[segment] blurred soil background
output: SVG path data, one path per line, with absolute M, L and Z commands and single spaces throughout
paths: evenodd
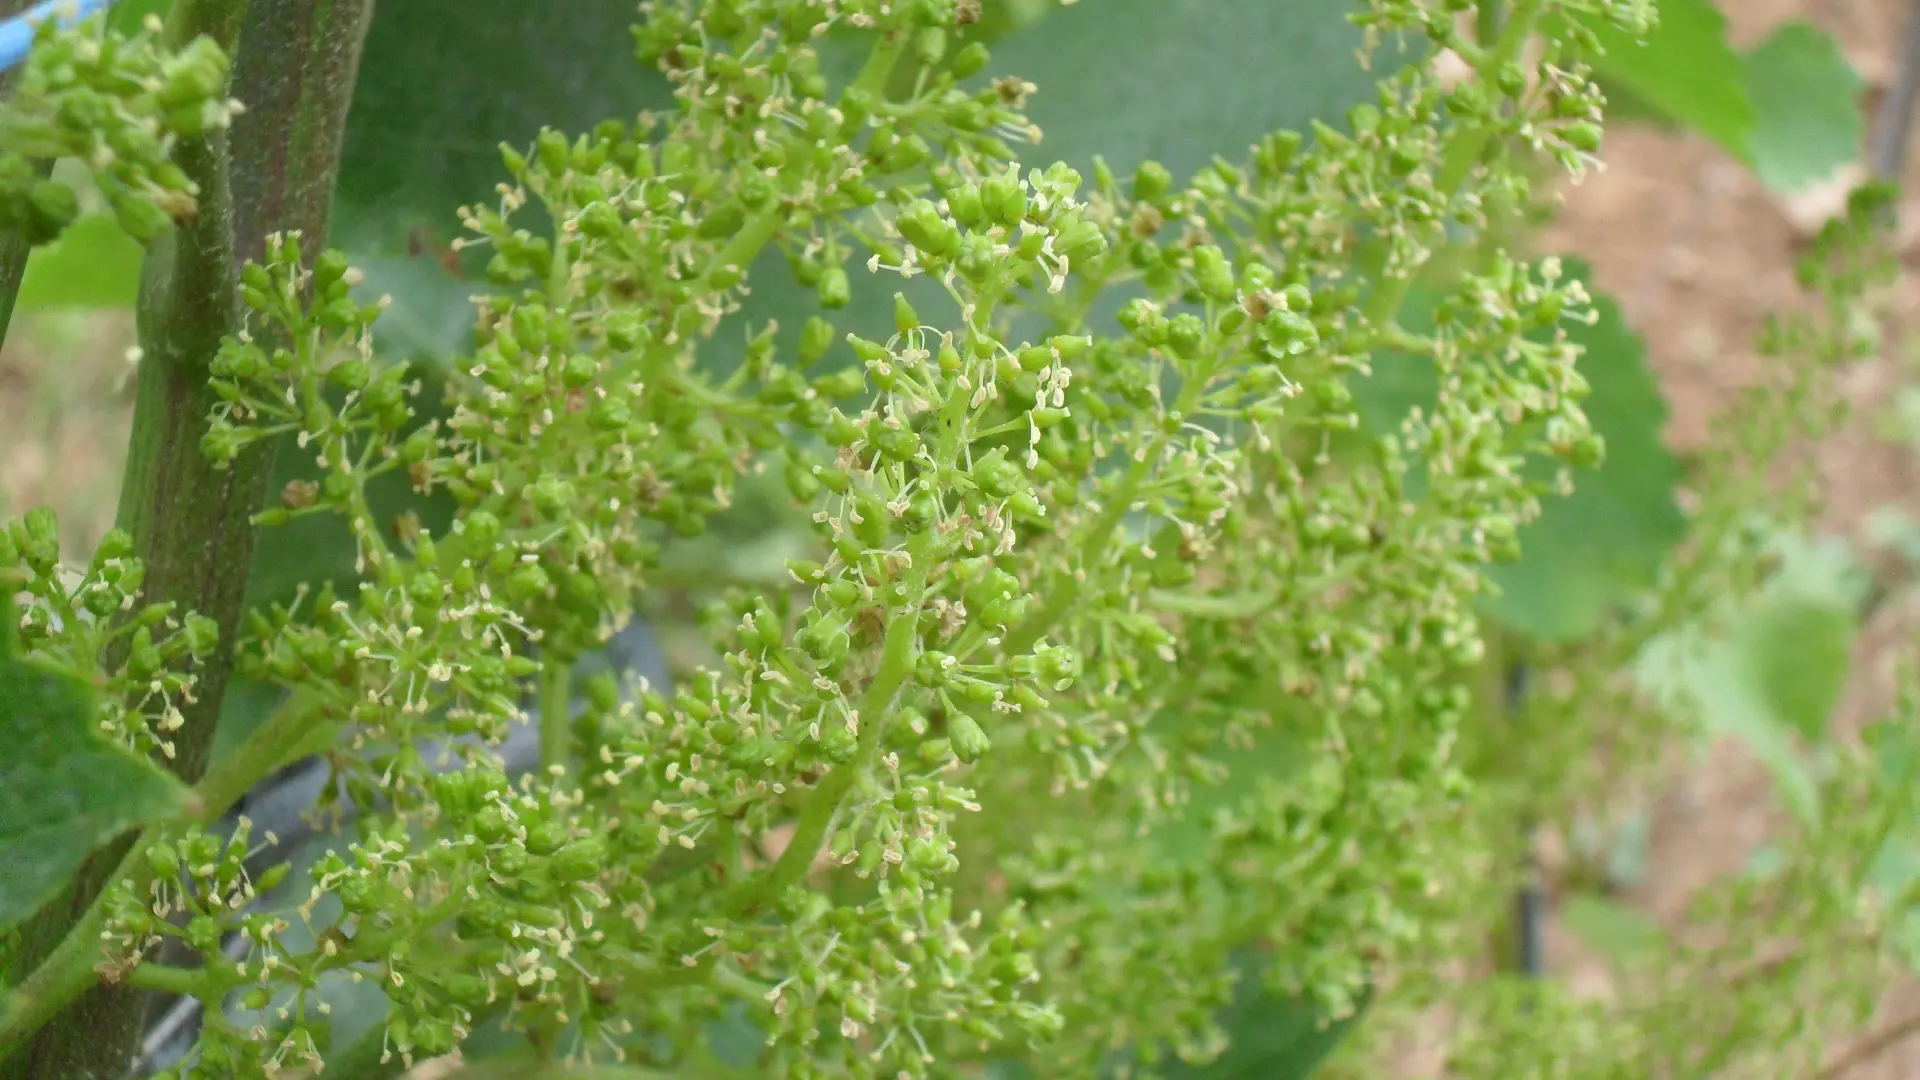
M 1865 175 L 1863 170 L 1785 201 L 1767 191 L 1752 174 L 1702 137 L 1638 126 L 1610 129 L 1601 155 L 1606 167 L 1567 189 L 1560 219 L 1540 237 L 1540 249 L 1578 253 L 1593 263 L 1597 285 L 1620 300 L 1630 323 L 1642 335 L 1671 405 L 1668 443 L 1682 455 L 1702 447 L 1717 416 L 1761 368 L 1755 346 L 1767 315 L 1803 305 L 1793 266 L 1818 224 L 1841 209 L 1848 186 Z M 1899 250 L 1908 278 L 1890 299 L 1893 324 L 1881 355 L 1853 366 L 1840 376 L 1854 412 L 1839 435 L 1811 448 L 1825 501 L 1821 528 L 1847 538 L 1879 570 L 1898 563 L 1874 525 L 1888 511 L 1920 514 L 1916 417 L 1902 414 L 1902 396 L 1920 370 L 1920 159 L 1918 146 L 1905 159 Z M 1648 814 L 1644 869 L 1625 898 L 1663 922 L 1676 919 L 1704 882 L 1739 871 L 1783 816 L 1766 769 L 1729 741 L 1701 756 L 1679 755 Z M 1862 106 L 1870 121 L 1895 77 L 1908 0 L 1723 0 L 1735 48 L 1750 48 L 1787 20 L 1807 20 L 1833 35 L 1868 88 Z M 1834 724 L 1854 732 L 1894 707 L 1897 668 L 1920 634 L 1920 592 L 1896 584 L 1890 599 L 1873 611 L 1857 640 L 1852 677 Z M 1910 1080 L 1920 1076 L 1920 1026 L 1903 1022 L 1920 1014 L 1920 983 L 1889 996 L 1870 1035 L 1835 1036 L 1821 1080 Z M 1547 933 L 1548 969 L 1586 993 L 1609 993 L 1609 965 L 1559 919 Z M 1560 843 L 1549 837 L 1542 854 L 1551 878 Z M 1898 1038 L 1884 1038 L 1894 1026 L 1914 1029 Z
M 1598 286 L 1621 301 L 1631 324 L 1644 338 L 1671 405 L 1670 444 L 1683 454 L 1701 447 L 1717 414 L 1760 369 L 1754 346 L 1767 314 L 1801 304 L 1792 269 L 1815 225 L 1843 203 L 1846 181 L 1784 202 L 1702 136 L 1622 125 L 1608 133 L 1601 168 L 1567 189 L 1561 217 L 1536 240 L 1538 250 L 1579 254 L 1593 264 Z M 133 320 L 129 313 L 20 314 L 0 359 L 0 514 L 46 504 L 58 510 L 69 555 L 83 559 L 111 524 L 131 413 Z M 1648 814 L 1645 865 L 1624 898 L 1656 919 L 1675 919 L 1704 881 L 1739 870 L 1781 815 L 1766 770 L 1729 742 L 1702 756 L 1678 755 Z M 1844 373 L 1856 410 L 1842 434 L 1814 448 L 1827 498 L 1823 525 L 1873 556 L 1878 548 L 1871 522 L 1889 507 L 1920 518 L 1920 415 L 1900 417 L 1898 390 L 1917 382 L 1920 337 L 1895 330 L 1883 355 Z M 1862 106 L 1870 114 L 1894 77 L 1907 0 L 1723 0 L 1737 47 L 1750 47 L 1787 19 L 1807 19 L 1835 36 L 1869 89 Z M 1896 662 L 1920 634 L 1920 592 L 1899 588 L 1863 628 L 1838 724 L 1853 730 L 1893 706 Z M 1588 994 L 1610 993 L 1609 961 L 1557 918 L 1547 927 L 1548 970 Z M 1920 1076 L 1920 1022 L 1913 1036 L 1877 1045 L 1857 1063 L 1818 1080 L 1906 1080 Z M 1894 302 L 1897 328 L 1920 328 L 1920 194 L 1903 202 L 1901 250 L 1909 274 Z M 1885 1002 L 1883 1022 L 1920 1014 L 1920 982 Z M 1552 886 L 1567 841 L 1548 836 L 1543 856 L 1556 909 L 1565 892 Z M 1919 149 L 1909 154 L 1904 186 L 1920 193 Z M 1406 1071 L 1427 1073 L 1433 1060 L 1411 1047 Z M 1849 1056 L 1842 1038 L 1831 1057 Z

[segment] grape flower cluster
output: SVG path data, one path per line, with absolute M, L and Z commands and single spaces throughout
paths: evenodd
M 289 484 L 255 524 L 337 515 L 357 545 L 356 578 L 251 613 L 241 667 L 308 715 L 363 826 L 294 878 L 295 908 L 263 913 L 243 863 L 249 839 L 189 831 L 148 852 L 146 885 L 117 894 L 105 950 L 115 978 L 243 1002 L 249 1018 L 215 1012 L 180 1076 L 295 1075 L 337 1054 L 324 987 L 341 978 L 375 983 L 390 1004 L 379 1056 L 408 1063 L 451 1052 L 484 1024 L 508 1024 L 549 1057 L 674 1067 L 702 1060 L 702 1024 L 742 1010 L 766 1034 L 761 1063 L 777 1077 L 952 1076 L 963 1062 L 1023 1055 L 1044 1075 L 1087 1075 L 1117 1053 L 1145 1068 L 1218 1056 L 1241 952 L 1260 954 L 1267 984 L 1349 1016 L 1389 971 L 1423 964 L 1446 945 L 1429 930 L 1469 904 L 1483 855 L 1455 747 L 1485 646 L 1474 607 L 1539 506 L 1605 452 L 1580 409 L 1588 389 L 1565 329 L 1593 309 L 1557 262 L 1492 254 L 1459 278 L 1418 333 L 1397 318 L 1413 279 L 1447 235 L 1532 199 L 1523 151 L 1583 168 L 1596 148 L 1600 99 L 1573 31 L 1524 56 L 1520 46 L 1553 8 L 1644 29 L 1648 3 L 1522 3 L 1498 40 L 1472 41 L 1451 4 L 1374 0 L 1355 14 L 1376 45 L 1413 37 L 1459 52 L 1483 76 L 1449 88 L 1424 64 L 1399 68 L 1337 128 L 1275 133 L 1192 176 L 1049 161 L 1024 105 L 1045 87 L 990 72 L 987 48 L 963 40 L 978 0 L 656 0 L 643 5 L 636 49 L 674 83 L 676 108 L 505 148 L 497 199 L 459 212 L 493 292 L 476 299 L 477 347 L 450 372 L 444 416 L 420 416 L 421 375 L 378 352 L 379 316 L 345 257 L 284 234 L 241 277 L 249 324 L 211 362 L 218 407 L 202 447 L 215 462 L 290 433 L 321 479 Z M 790 588 L 727 594 L 705 666 L 671 689 L 573 677 L 574 663 L 625 624 L 667 547 L 705 532 L 748 476 L 775 476 L 811 524 L 811 551 L 787 564 Z M 163 750 L 167 698 L 204 642 L 192 619 L 152 610 L 136 618 L 121 736 Z M 186 130 L 214 124 L 199 55 L 169 64 L 114 107 Z M 1432 366 L 1439 393 L 1389 431 L 1363 425 L 1354 390 L 1390 354 Z M 77 586 L 34 578 L 44 607 L 135 610 L 139 574 L 111 543 Z M 459 507 L 446 529 L 376 514 L 367 485 L 389 474 Z M 748 322 L 746 302 L 775 252 L 812 301 L 789 325 Z M 491 752 L 541 702 L 542 769 L 513 779 Z M 206 965 L 175 970 L 150 959 L 158 939 L 184 939 Z M 822 43 L 846 36 L 868 49 L 858 73 L 835 71 Z M 46 641 L 98 651 L 91 621 L 67 620 Z M 42 62 L 38 94 L 93 69 Z M 46 545 L 30 521 L 14 545 L 40 571 Z M 424 745 L 466 755 L 463 769 L 436 770 Z M 1522 466 L 1544 454 L 1565 467 L 1546 483 Z M 236 932 L 251 946 L 237 963 L 216 946 Z

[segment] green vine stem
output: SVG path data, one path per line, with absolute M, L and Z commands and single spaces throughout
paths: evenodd
M 262 256 L 269 233 L 294 230 L 317 239 L 325 236 L 339 149 L 372 2 L 366 0 L 178 0 L 166 26 L 166 41 L 178 45 L 206 35 L 235 57 L 232 93 L 248 107 L 230 131 L 182 143 L 177 161 L 200 187 L 200 210 L 191 223 L 153 245 L 147 258 L 139 314 L 142 354 L 130 448 L 117 523 L 131 532 L 147 568 L 145 600 L 169 601 L 214 620 L 223 643 L 236 639 L 255 539 L 249 518 L 264 502 L 274 463 L 268 443 L 221 470 L 203 455 L 200 443 L 217 399 L 208 382 L 208 365 L 223 338 L 240 328 L 236 277 L 241 261 Z M 139 1032 L 145 999 L 135 987 L 101 985 L 82 995 L 42 1030 L 25 1055 L 25 1077 L 67 1080 L 119 1079 Z M 23 929 L 18 965 L 24 970 L 39 962 L 68 980 L 61 989 L 87 991 L 98 930 L 88 933 L 106 884 L 124 877 L 145 845 L 121 843 L 96 854 L 66 892 Z M 232 669 L 231 649 L 217 652 L 201 669 L 170 766 L 190 784 L 206 774 L 215 729 Z M 78 973 L 54 961 L 79 953 Z M 262 773 L 239 777 L 250 786 Z

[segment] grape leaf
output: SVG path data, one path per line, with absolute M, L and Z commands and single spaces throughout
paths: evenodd
M 1667 945 L 1664 928 L 1649 915 L 1612 898 L 1582 892 L 1571 895 L 1561 906 L 1560 917 L 1569 930 L 1586 945 L 1599 951 L 1615 963 L 1624 964 L 1644 963 L 1660 957 Z
M 515 0 L 411 0 L 377 6 L 369 29 L 343 146 L 333 243 L 367 254 L 395 254 L 404 248 L 409 230 L 424 225 L 445 241 L 457 231 L 456 207 L 477 201 L 491 202 L 493 186 L 505 177 L 497 145 L 529 143 L 543 125 L 577 134 L 608 118 L 631 120 L 644 109 L 673 106 L 667 82 L 634 59 L 631 27 L 639 17 L 632 0 L 572 0 L 561 18 L 548 8 Z
M 1788 805 L 1805 821 L 1816 820 L 1819 802 L 1804 743 L 1823 739 L 1829 717 L 1850 673 L 1851 652 L 1865 578 L 1850 551 L 1837 541 L 1808 545 L 1784 535 L 1775 538 L 1783 564 L 1756 598 L 1713 614 L 1703 625 L 1683 627 L 1650 643 L 1634 667 L 1637 680 L 1661 702 L 1697 715 L 1705 732 L 1736 738 L 1767 767 Z
M 1608 610 L 1633 590 L 1647 586 L 1686 528 L 1673 494 L 1683 472 L 1660 438 L 1669 410 L 1645 362 L 1644 348 L 1611 299 L 1596 297 L 1597 324 L 1568 326 L 1569 337 L 1586 350 L 1579 367 L 1592 389 L 1583 406 L 1594 428 L 1606 440 L 1607 458 L 1598 470 L 1575 471 L 1571 496 L 1545 496 L 1540 517 L 1520 530 L 1521 558 L 1514 563 L 1489 567 L 1488 573 L 1501 592 L 1489 601 L 1489 612 L 1506 627 L 1542 640 L 1574 640 L 1590 632 Z M 1381 435 L 1395 430 L 1412 407 L 1434 401 L 1434 374 L 1428 361 L 1397 354 L 1376 357 L 1374 377 L 1358 380 L 1353 389 L 1367 428 Z M 1426 327 L 1436 297 L 1417 291 L 1402 315 L 1408 328 L 1418 331 Z M 1530 476 L 1549 480 L 1560 466 L 1543 457 L 1530 464 Z M 1567 276 L 1585 280 L 1590 272 L 1575 259 L 1563 262 Z
M 1748 96 L 1747 66 L 1727 41 L 1727 23 L 1712 0 L 1661 0 L 1658 27 L 1643 43 L 1615 28 L 1598 15 L 1585 18 L 1604 52 L 1589 59 L 1604 82 L 1627 89 L 1639 102 L 1703 134 L 1743 161 L 1748 160 L 1750 140 L 1755 126 L 1755 109 Z
M 1838 701 L 1849 673 L 1856 623 L 1853 611 L 1845 606 L 1805 595 L 1775 597 L 1742 626 L 1737 641 L 1747 674 L 1754 679 L 1776 720 L 1810 740 L 1823 739 L 1831 712 Z
M 1757 116 L 1749 147 L 1749 159 L 1760 180 L 1775 191 L 1791 192 L 1829 178 L 1838 168 L 1859 158 L 1864 127 L 1859 98 L 1865 85 L 1830 37 L 1807 23 L 1795 21 L 1782 26 L 1745 58 L 1747 86 Z
M 1036 166 L 1060 159 L 1084 170 L 1098 153 L 1123 177 L 1143 160 L 1158 160 L 1178 177 L 1191 175 L 1221 153 L 1232 158 L 1261 137 L 1283 127 L 1303 130 L 1315 119 L 1333 123 L 1353 105 L 1378 97 L 1378 83 L 1403 56 L 1383 47 L 1368 72 L 1355 57 L 1363 36 L 1348 19 L 1355 7 L 1347 0 L 1288 0 L 1282 3 L 1237 4 L 1208 0 L 1104 0 L 1059 8 L 1010 36 L 995 49 L 990 72 L 1027 79 L 1039 86 L 1028 105 L 1030 116 L 1046 136 L 1027 156 Z
M 373 303 L 386 296 L 390 304 L 381 314 L 376 327 L 376 347 L 381 356 L 396 360 L 435 359 L 470 353 L 477 314 L 471 297 L 492 291 L 486 284 L 457 277 L 435 257 L 368 254 L 349 254 L 349 263 L 364 274 L 364 281 L 353 291 L 356 302 Z
M 132 308 L 137 298 L 144 249 L 122 229 L 111 213 L 83 215 L 66 229 L 58 240 L 31 253 L 16 305 L 19 311 L 36 311 L 63 308 Z
M 1828 721 L 1850 674 L 1852 649 L 1858 625 L 1858 609 L 1867 577 L 1849 548 L 1835 539 L 1812 545 L 1795 543 L 1789 538 L 1783 541 L 1784 560 L 1749 615 L 1736 621 L 1732 642 L 1741 676 L 1750 681 L 1767 710 L 1771 721 L 1813 743 L 1825 737 Z
M 0 845 L 0 930 L 22 921 L 58 892 L 93 850 L 143 822 L 179 811 L 187 792 L 176 779 L 127 749 L 107 743 L 94 731 L 92 699 L 84 683 L 29 660 L 0 654 L 0 745 L 6 748 L 0 759 Z M 0 618 L 13 619 L 11 603 L 0 605 Z
M 1233 1002 L 1219 1012 L 1217 1019 L 1230 1041 L 1224 1054 L 1207 1065 L 1190 1065 L 1174 1059 L 1163 1062 L 1154 1074 L 1170 1080 L 1308 1080 L 1364 1014 L 1372 999 L 1364 996 L 1351 1015 L 1335 1021 L 1306 999 L 1273 994 L 1261 984 L 1265 965 L 1259 953 L 1249 950 L 1235 954 L 1231 965 L 1240 975 Z M 985 1068 L 987 1080 L 1035 1080 L 1039 1074 L 1022 1062 L 998 1058 Z M 1103 1079 L 1140 1075 L 1135 1053 L 1113 1054 L 1097 1072 Z
M 1206 1066 L 1189 1066 L 1175 1061 L 1161 1071 L 1168 1080 L 1302 1080 L 1313 1075 L 1364 1012 L 1368 1002 L 1363 999 L 1353 1015 L 1334 1021 L 1305 999 L 1278 996 L 1262 986 L 1262 964 L 1257 956 L 1245 955 L 1236 963 L 1241 975 L 1235 1002 L 1220 1014 L 1219 1021 L 1232 1040 L 1225 1054 Z

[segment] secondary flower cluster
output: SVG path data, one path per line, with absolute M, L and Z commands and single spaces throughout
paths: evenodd
M 175 753 L 171 735 L 184 723 L 179 705 L 192 699 L 197 681 L 192 668 L 218 645 L 217 628 L 205 617 L 177 612 L 173 604 L 139 604 L 146 566 L 134 555 L 131 536 L 116 528 L 103 537 L 85 570 L 77 571 L 60 563 L 58 523 L 51 510 L 39 508 L 0 531 L 0 565 L 23 569 L 19 585 L 29 598 L 17 630 L 22 645 L 44 660 L 79 677 L 103 683 L 98 712 L 98 725 L 109 737 L 170 760 Z
M 196 187 L 172 157 L 180 139 L 201 136 L 226 125 L 239 106 L 224 98 L 229 60 L 213 41 L 200 37 L 175 52 L 155 44 L 159 20 L 150 18 L 145 32 L 130 38 L 105 28 L 102 15 L 75 31 L 59 32 L 51 19 L 41 27 L 35 46 L 0 107 L 0 229 L 21 231 L 33 245 L 55 239 L 78 214 L 78 201 L 70 186 L 46 177 L 38 163 L 73 157 L 83 163 L 126 232 L 145 243 L 196 212 Z

